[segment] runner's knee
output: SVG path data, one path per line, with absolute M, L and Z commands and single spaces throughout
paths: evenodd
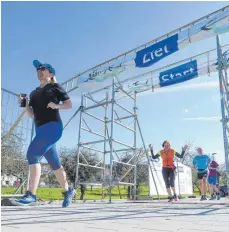
M 31 143 L 27 152 L 26 158 L 27 158 L 29 165 L 34 164 L 35 164 L 39 163 L 40 157 L 36 151 L 36 148 L 34 143 L 32 143 L 32 145 Z
M 165 181 L 166 188 L 170 188 L 171 186 L 169 180 Z
M 40 163 L 39 162 L 39 157 L 37 157 L 37 156 L 30 153 L 27 153 L 27 157 L 26 155 L 29 165 L 36 164 Z
M 174 180 L 170 180 L 170 183 L 171 187 L 175 188 L 173 187 L 175 187 L 175 182 L 174 184 L 175 181 Z

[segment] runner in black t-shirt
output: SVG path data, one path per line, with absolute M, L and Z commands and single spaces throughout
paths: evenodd
M 56 150 L 56 142 L 61 138 L 63 127 L 59 113 L 59 109 L 68 109 L 72 107 L 71 101 L 68 95 L 62 87 L 56 82 L 55 71 L 50 64 L 43 64 L 34 59 L 33 63 L 37 71 L 38 78 L 40 82 L 40 86 L 30 93 L 30 102 L 26 97 L 26 110 L 29 116 L 35 119 L 34 120 L 36 129 L 36 135 L 29 146 L 27 153 L 27 158 L 29 165 L 30 174 L 29 179 L 29 185 L 28 190 L 24 196 L 15 202 L 21 205 L 33 205 L 36 201 L 36 191 L 39 183 L 41 172 L 40 159 L 44 156 L 53 170 L 58 181 L 65 191 L 64 194 L 64 200 L 62 206 L 67 207 L 70 203 L 72 198 L 75 193 L 74 189 L 69 187 L 66 177 L 66 173 L 60 163 L 60 159 Z M 19 96 L 19 104 L 23 100 Z M 62 102 L 62 104 L 58 103 Z

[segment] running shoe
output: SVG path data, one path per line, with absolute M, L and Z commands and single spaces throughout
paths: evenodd
M 68 207 L 72 201 L 72 198 L 75 196 L 76 192 L 72 187 L 69 187 L 68 191 L 63 192 L 64 198 L 64 200 L 62 204 L 62 207 Z
M 175 193 L 174 198 L 175 199 L 173 200 L 178 201 L 178 197 Z
M 168 202 L 173 202 L 173 197 L 169 197 L 168 200 L 169 198 Z
M 36 195 L 34 195 L 29 191 L 27 191 L 25 195 L 18 199 L 11 199 L 11 201 L 12 201 L 16 204 L 23 206 L 29 206 L 35 204 L 36 204 L 37 198 L 36 200 Z
M 213 196 L 210 196 L 212 197 L 208 200 L 214 200 L 217 199 Z
M 204 201 L 204 196 L 202 194 L 200 201 Z

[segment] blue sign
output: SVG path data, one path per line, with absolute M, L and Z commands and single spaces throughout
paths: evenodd
M 146 67 L 150 66 L 155 63 L 167 56 L 177 51 L 178 51 L 178 34 L 176 34 L 172 36 L 157 43 L 150 46 L 139 51 L 137 51 L 135 61 L 136 67 Z
M 165 71 L 161 72 L 159 76 L 160 84 L 161 87 L 167 86 L 183 82 L 194 78 L 198 76 L 197 64 L 197 60 L 194 60 L 176 67 Z

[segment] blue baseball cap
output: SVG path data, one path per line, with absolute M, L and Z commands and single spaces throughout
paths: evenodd
M 34 60 L 33 63 L 34 67 L 37 69 L 41 66 L 45 67 L 48 71 L 49 69 L 49 72 L 54 74 L 55 76 L 55 71 L 53 67 L 49 64 L 45 63 L 44 64 L 38 61 L 39 60 Z

